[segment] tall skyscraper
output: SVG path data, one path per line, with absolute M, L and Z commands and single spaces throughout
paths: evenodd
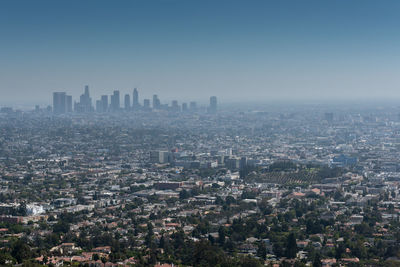
M 72 108 L 72 96 L 68 95 L 66 95 L 66 112 L 70 112 L 69 113 L 73 111 Z
M 129 94 L 125 94 L 124 101 L 124 106 L 125 110 L 130 110 L 131 107 L 130 102 L 130 96 Z
M 211 96 L 210 99 L 209 113 L 216 113 L 217 111 L 217 97 L 215 96 Z
M 108 99 L 108 95 L 102 95 L 101 98 L 102 112 L 107 112 L 109 108 Z
M 144 99 L 143 106 L 145 110 L 150 110 L 150 99 Z
M 113 95 L 111 97 L 111 106 L 110 106 L 112 111 L 118 111 L 120 108 L 120 92 L 117 90 L 116 89 L 113 93 Z
M 197 103 L 193 101 L 191 103 L 190 101 L 189 108 L 192 113 L 193 112 L 197 111 Z
M 99 100 L 97 100 L 96 103 L 96 111 L 99 112 L 103 112 L 102 107 L 102 103 L 101 99 Z
M 84 95 L 83 93 L 80 97 L 80 102 L 75 104 L 75 111 L 84 113 L 87 112 L 91 112 L 93 109 L 92 104 L 92 100 L 89 93 L 89 86 L 87 85 L 85 86 Z
M 183 112 L 187 112 L 188 110 L 188 108 L 187 103 L 182 103 L 182 110 Z
M 53 95 L 53 113 L 56 114 L 62 114 L 66 113 L 67 109 L 66 108 L 66 93 L 64 92 L 54 92 Z
M 177 112 L 181 111 L 180 110 L 180 106 L 179 108 L 178 102 L 177 100 L 173 100 L 171 104 L 171 110 Z
M 157 95 L 155 95 L 157 94 L 153 95 L 153 109 L 160 109 L 161 105 L 160 101 Z
M 137 88 L 134 88 L 133 94 L 133 98 L 132 107 L 134 109 L 138 109 L 140 106 L 139 100 L 139 96 Z
M 99 112 L 107 112 L 109 108 L 108 107 L 108 96 L 106 95 L 102 95 L 100 99 L 96 101 L 96 111 Z

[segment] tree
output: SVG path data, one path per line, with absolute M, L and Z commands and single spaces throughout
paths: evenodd
M 4 251 L 0 251 L 0 264 L 5 266 L 7 262 L 11 262 L 15 261 L 12 256 L 8 253 Z
M 261 241 L 258 245 L 257 256 L 263 259 L 264 260 L 266 259 L 267 251 L 266 246 L 264 241 Z
M 306 267 L 306 266 L 303 262 L 299 261 L 296 261 L 294 265 L 294 267 Z
M 241 257 L 239 261 L 239 266 L 246 267 L 259 267 L 263 266 L 260 262 L 260 261 L 256 259 L 249 256 L 245 257 Z
M 291 258 L 295 258 L 297 253 L 298 249 L 295 236 L 294 233 L 290 233 L 288 236 L 286 246 L 286 257 Z
M 283 246 L 281 242 L 274 242 L 273 245 L 273 250 L 276 256 L 280 257 L 283 256 L 284 252 L 283 254 Z
M 316 254 L 313 261 L 313 267 L 322 267 L 321 257 L 319 253 L 316 253 Z
M 53 227 L 53 232 L 58 233 L 67 233 L 69 231 L 70 227 L 69 223 L 63 220 L 61 220 L 57 222 Z
M 153 227 L 151 223 L 149 222 L 147 225 L 148 232 L 145 238 L 145 243 L 148 248 L 150 248 L 152 246 L 153 236 L 154 236 Z
M 180 191 L 179 195 L 179 199 L 181 200 L 186 199 L 190 197 L 190 194 L 186 191 L 188 190 L 182 189 L 184 190 Z
M 26 216 L 27 214 L 27 207 L 25 202 L 22 202 L 19 206 L 17 211 L 17 215 L 22 216 Z
M 197 266 L 217 266 L 228 265 L 227 263 L 227 259 L 225 253 L 219 248 L 211 245 L 208 240 L 202 240 L 200 241 L 195 243 L 193 250 L 193 254 L 191 259 L 192 263 L 188 265 Z
M 236 203 L 236 202 L 235 198 L 231 196 L 227 196 L 225 200 L 226 204 L 229 205 Z
M 214 244 L 215 243 L 215 239 L 212 235 L 208 235 L 208 239 L 211 244 Z
M 262 199 L 260 203 L 258 204 L 259 206 L 259 208 L 264 215 L 268 215 L 272 213 L 273 209 L 271 205 L 269 204 L 267 199 Z
M 31 248 L 22 240 L 18 240 L 14 245 L 12 251 L 11 250 L 11 255 L 20 263 L 22 263 L 23 260 L 28 259 L 32 256 Z
M 218 239 L 218 243 L 222 246 L 225 242 L 225 236 L 226 236 L 224 227 L 220 226 L 218 230 L 218 235 L 219 233 Z
M 340 259 L 341 258 L 343 253 L 345 253 L 345 247 L 343 243 L 342 242 L 336 247 L 335 252 L 335 257 L 336 259 Z
M 218 195 L 216 197 L 215 204 L 218 205 L 223 205 L 224 203 L 223 199 Z

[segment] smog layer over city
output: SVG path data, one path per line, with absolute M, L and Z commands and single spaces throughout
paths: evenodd
M 279 267 L 400 266 L 400 1 L 344 0 L 330 1 L 192 0 L 102 1 L 2 0 L 0 6 L 0 266 L 80 266 L 97 267 L 142 266 L 170 267 L 175 266 L 264 266 Z

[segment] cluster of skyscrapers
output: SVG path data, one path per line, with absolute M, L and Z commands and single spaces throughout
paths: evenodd
M 152 106 L 150 99 L 143 99 L 143 106 L 139 101 L 139 93 L 136 87 L 134 88 L 132 98 L 129 94 L 125 94 L 123 99 L 124 101 L 122 107 L 120 102 L 121 98 L 119 90 L 115 90 L 110 97 L 110 102 L 108 95 L 102 95 L 100 99 L 96 101 L 94 108 L 93 106 L 89 91 L 89 86 L 85 85 L 84 93 L 80 96 L 79 102 L 75 102 L 72 107 L 72 96 L 66 94 L 66 92 L 53 92 L 53 114 L 62 114 L 72 112 L 85 113 L 97 111 L 102 113 L 109 112 L 115 112 L 125 110 L 139 111 L 140 110 L 146 111 L 157 110 L 165 110 L 178 112 L 180 111 L 185 112 L 189 111 L 194 112 L 198 110 L 197 103 L 193 101 L 189 103 L 183 103 L 180 106 L 177 100 L 172 101 L 171 105 L 166 104 L 162 104 L 158 96 L 159 95 L 153 95 L 152 102 Z M 217 97 L 213 95 L 210 99 L 210 103 L 208 109 L 209 113 L 217 113 Z
M 61 114 L 69 112 L 72 112 L 72 96 L 68 95 L 67 96 L 65 92 L 54 92 L 53 95 L 53 112 L 56 114 Z
M 84 113 L 85 112 L 89 112 L 93 111 L 92 102 L 92 100 L 89 94 L 89 88 L 86 84 L 84 94 L 83 93 L 80 97 L 80 102 L 74 104 L 74 110 L 78 112 Z

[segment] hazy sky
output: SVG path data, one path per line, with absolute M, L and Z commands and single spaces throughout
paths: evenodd
M 135 87 L 139 87 L 141 99 L 157 93 L 162 100 L 207 100 L 210 95 L 217 95 L 221 102 L 238 101 L 268 101 L 278 99 L 365 99 L 400 98 L 400 1 L 338 0 L 333 1 L 281 0 L 270 1 L 198 0 L 120 1 L 80 0 L 58 1 L 26 0 L 1 0 L 0 8 L 0 103 L 51 103 L 51 92 L 56 91 L 67 91 L 76 100 L 83 91 L 84 84 L 89 84 L 95 101 L 101 94 L 111 94 L 112 90 L 119 89 L 122 94 L 129 92 Z

